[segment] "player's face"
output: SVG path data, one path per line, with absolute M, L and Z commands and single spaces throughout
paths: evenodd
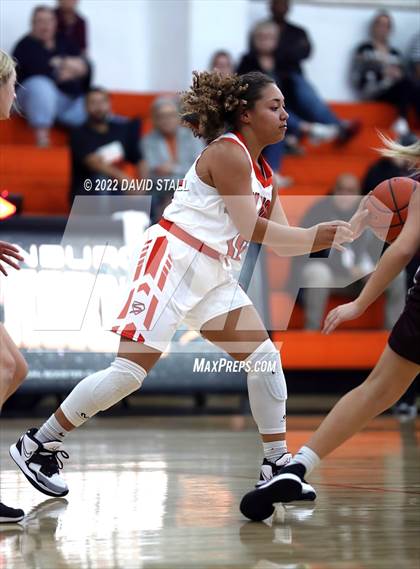
M 15 94 L 16 74 L 14 69 L 7 82 L 0 85 L 0 120 L 4 120 L 9 118 L 11 109 L 15 98 Z
M 246 113 L 248 123 L 252 128 L 256 135 L 260 143 L 264 146 L 276 143 L 284 139 L 286 132 L 288 115 L 284 106 L 284 98 L 279 88 L 273 83 L 264 87 L 261 93 L 261 97 L 256 103 L 254 109 Z

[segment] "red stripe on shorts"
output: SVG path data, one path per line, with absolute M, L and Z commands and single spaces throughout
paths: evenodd
M 153 279 L 155 278 L 158 269 L 161 261 L 166 250 L 168 241 L 165 236 L 159 236 L 154 244 L 148 260 L 146 266 L 144 274 L 150 274 Z
M 121 335 L 128 339 L 133 340 L 134 335 L 136 331 L 136 327 L 134 323 L 130 323 L 128 324 L 127 324 L 123 330 L 122 329 Z
M 137 290 L 137 292 L 145 291 L 146 295 L 148 295 L 150 291 L 150 285 L 149 287 L 148 283 L 141 283 Z
M 141 251 L 139 259 L 136 270 L 135 275 L 133 280 L 136 281 L 138 278 L 141 272 L 142 267 L 144 263 L 144 259 L 146 255 L 148 249 L 152 240 L 148 240 L 145 244 Z
M 169 272 L 169 264 L 168 260 L 167 260 L 163 268 L 158 282 L 158 286 L 161 291 L 162 291 L 168 276 Z
M 154 295 L 152 298 L 144 321 L 144 325 L 147 330 L 149 330 L 158 302 L 158 298 Z
M 128 298 L 119 316 L 118 315 L 118 319 L 122 319 L 126 317 L 128 312 L 129 307 L 130 307 L 135 290 L 136 289 L 132 289 L 129 294 Z

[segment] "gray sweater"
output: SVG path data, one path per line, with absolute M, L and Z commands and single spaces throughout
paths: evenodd
M 197 157 L 203 149 L 203 143 L 197 138 L 195 138 L 191 131 L 187 127 L 179 126 L 176 135 L 177 151 L 177 160 L 174 166 L 174 171 L 168 176 L 164 178 L 182 179 Z M 153 130 L 143 138 L 141 142 L 143 155 L 150 169 L 151 178 L 158 177 L 155 172 L 156 168 L 160 165 L 171 160 L 172 158 L 164 137 L 159 131 Z

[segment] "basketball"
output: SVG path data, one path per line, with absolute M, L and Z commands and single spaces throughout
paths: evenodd
M 405 177 L 396 177 L 384 181 L 377 185 L 370 195 L 366 205 L 370 213 L 369 222 L 370 227 L 377 237 L 391 244 L 399 235 L 407 217 L 408 207 L 412 194 L 415 190 L 418 184 L 415 180 Z

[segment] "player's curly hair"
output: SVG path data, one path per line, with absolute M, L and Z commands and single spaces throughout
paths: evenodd
M 195 135 L 205 139 L 209 143 L 225 132 L 238 129 L 240 113 L 245 109 L 252 110 L 257 100 L 261 98 L 261 92 L 264 87 L 275 82 L 272 78 L 260 72 L 252 72 L 239 76 L 235 74 L 224 76 L 217 71 L 207 72 L 194 72 L 193 73 L 193 81 L 190 89 L 181 94 L 181 117 L 184 123 L 193 131 Z

